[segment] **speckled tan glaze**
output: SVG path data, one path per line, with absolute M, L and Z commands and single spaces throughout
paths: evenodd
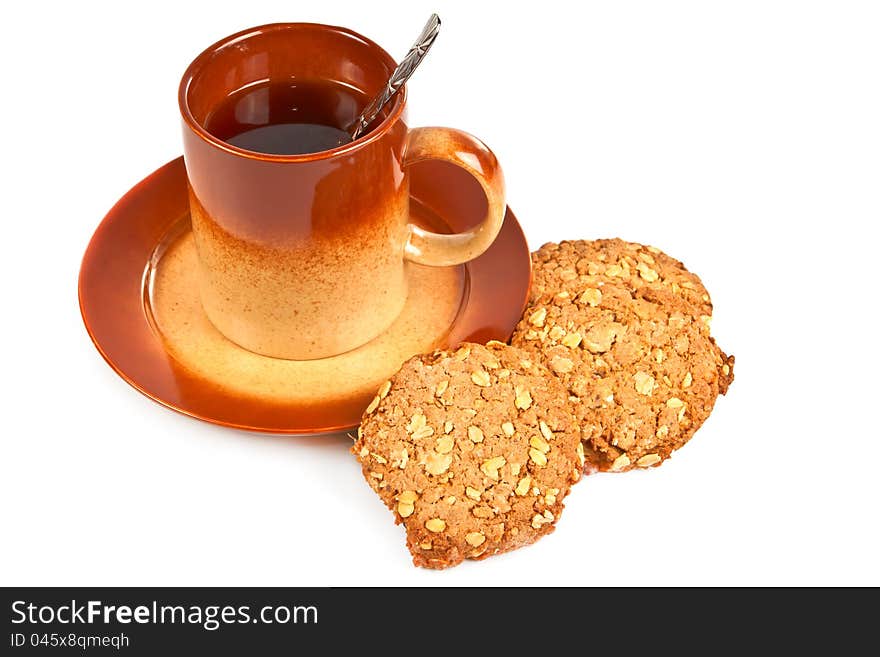
M 190 188 L 191 217 L 199 255 L 201 300 L 207 314 L 218 329 L 234 342 L 254 352 L 278 357 L 305 360 L 341 354 L 368 342 L 388 328 L 403 308 L 407 293 L 402 247 L 406 239 L 408 198 L 395 194 L 392 203 L 385 203 L 382 221 L 363 221 L 329 235 L 297 240 L 293 238 L 268 241 L 238 237 L 225 230 L 204 208 Z
M 265 80 L 330 79 L 356 88 L 371 96 L 381 87 L 396 64 L 383 49 L 361 36 L 341 28 L 310 24 L 275 24 L 247 30 L 216 43 L 199 56 L 186 72 L 179 88 L 192 223 L 199 260 L 201 302 L 214 327 L 235 343 L 259 354 L 301 361 L 343 354 L 371 341 L 392 325 L 403 309 L 408 295 L 405 260 L 444 267 L 473 259 L 489 247 L 501 227 L 505 210 L 503 176 L 494 155 L 483 143 L 468 134 L 445 128 L 406 129 L 404 90 L 375 129 L 354 143 L 320 153 L 286 156 L 253 153 L 225 144 L 202 128 L 210 111 L 228 95 L 249 84 Z M 440 235 L 409 225 L 409 164 L 428 159 L 447 160 L 469 172 L 481 185 L 488 199 L 487 217 L 476 227 L 459 235 Z

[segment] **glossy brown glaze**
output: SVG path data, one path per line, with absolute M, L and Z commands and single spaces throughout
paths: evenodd
M 196 265 L 189 228 L 186 176 L 180 157 L 140 182 L 113 207 L 96 231 L 84 256 L 79 281 L 80 306 L 87 330 L 100 353 L 120 376 L 141 392 L 169 408 L 216 424 L 269 433 L 315 434 L 354 428 L 374 392 L 373 381 L 398 367 L 401 360 L 426 347 L 447 347 L 462 341 L 506 340 L 522 314 L 530 282 L 529 248 L 514 215 L 508 210 L 501 232 L 486 252 L 463 267 L 463 279 L 455 271 L 421 267 L 412 287 L 419 291 L 393 330 L 397 333 L 341 357 L 302 363 L 258 356 L 222 339 L 199 310 L 190 282 Z M 487 213 L 487 202 L 481 187 L 464 170 L 443 162 L 434 161 L 413 165 L 411 172 L 413 219 L 424 227 L 447 232 L 465 232 L 476 226 Z M 325 387 L 316 397 L 298 377 L 305 374 Z M 163 305 L 184 302 L 183 313 Z M 428 290 L 439 287 L 441 304 Z M 439 326 L 446 316 L 449 326 Z
M 201 301 L 209 318 L 222 334 L 250 351 L 279 358 L 305 360 L 339 355 L 367 343 L 393 324 L 407 300 L 406 257 L 419 263 L 446 266 L 464 262 L 484 252 L 499 231 L 505 211 L 503 177 L 492 152 L 471 135 L 439 127 L 408 131 L 404 118 L 405 90 L 388 106 L 379 125 L 359 140 L 329 151 L 299 155 L 270 155 L 243 150 L 218 139 L 204 128 L 210 113 L 230 95 L 250 85 L 298 80 L 331 80 L 372 96 L 383 86 L 396 63 L 375 43 L 346 29 L 314 24 L 273 24 L 241 32 L 212 45 L 189 66 L 181 82 L 179 100 L 184 126 L 184 152 L 190 187 L 192 226 L 199 258 Z M 409 163 L 429 159 L 449 160 L 477 178 L 490 202 L 479 226 L 460 236 L 439 236 L 409 223 Z

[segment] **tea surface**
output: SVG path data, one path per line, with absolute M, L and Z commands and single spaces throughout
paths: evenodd
M 283 83 L 268 83 L 247 87 L 231 95 L 206 118 L 205 127 L 211 134 L 228 143 L 243 149 L 267 154 L 290 155 L 312 153 L 328 150 L 350 142 L 350 137 L 342 128 L 356 117 L 368 100 L 358 91 L 333 81 L 317 80 L 298 81 L 294 80 Z

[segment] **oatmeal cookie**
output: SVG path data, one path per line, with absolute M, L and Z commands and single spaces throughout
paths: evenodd
M 493 341 L 486 346 L 466 343 L 453 352 L 440 352 L 411 358 L 392 379 L 384 384 L 366 411 L 352 452 L 359 458 L 366 480 L 405 527 L 408 547 L 416 565 L 431 568 L 453 567 L 464 559 L 481 559 L 525 545 L 552 531 L 563 507 L 562 501 L 582 470 L 584 459 L 576 422 L 561 382 L 523 351 Z
M 510 342 L 542 360 L 566 385 L 580 425 L 588 467 L 611 471 L 656 466 L 685 444 L 708 417 L 719 394 L 724 394 L 733 378 L 733 357 L 726 356 L 709 335 L 708 293 L 702 307 L 696 303 L 704 294 L 683 296 L 684 291 L 697 293 L 697 282 L 693 288 L 684 287 L 683 273 L 667 274 L 663 260 L 647 246 L 629 250 L 620 240 L 603 240 L 614 252 L 602 258 L 604 247 L 595 242 L 567 242 L 557 251 L 546 244 L 536 256 L 536 275 L 543 293 L 534 297 Z M 641 263 L 638 253 L 650 253 L 656 268 L 665 270 L 653 283 L 678 279 L 677 285 L 640 285 L 616 275 L 608 277 L 606 263 L 621 259 L 622 247 Z M 564 265 L 555 268 L 548 258 L 554 252 L 563 254 Z
M 532 254 L 534 277 L 531 293 L 531 302 L 535 303 L 541 296 L 566 291 L 575 293 L 590 287 L 594 288 L 602 284 L 613 283 L 633 292 L 644 289 L 668 291 L 670 300 L 681 302 L 683 311 L 689 312 L 708 325 L 713 310 L 710 296 L 698 276 L 688 271 L 683 264 L 654 247 L 614 239 L 566 241 L 546 244 Z

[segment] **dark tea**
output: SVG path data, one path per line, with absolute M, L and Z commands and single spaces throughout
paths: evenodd
M 369 100 L 359 91 L 333 81 L 321 80 L 291 80 L 283 83 L 268 83 L 247 87 L 234 93 L 209 114 L 205 122 L 205 128 L 216 137 L 239 148 L 268 154 L 289 155 L 312 153 L 329 150 L 350 142 L 351 138 L 342 128 L 352 122 Z

